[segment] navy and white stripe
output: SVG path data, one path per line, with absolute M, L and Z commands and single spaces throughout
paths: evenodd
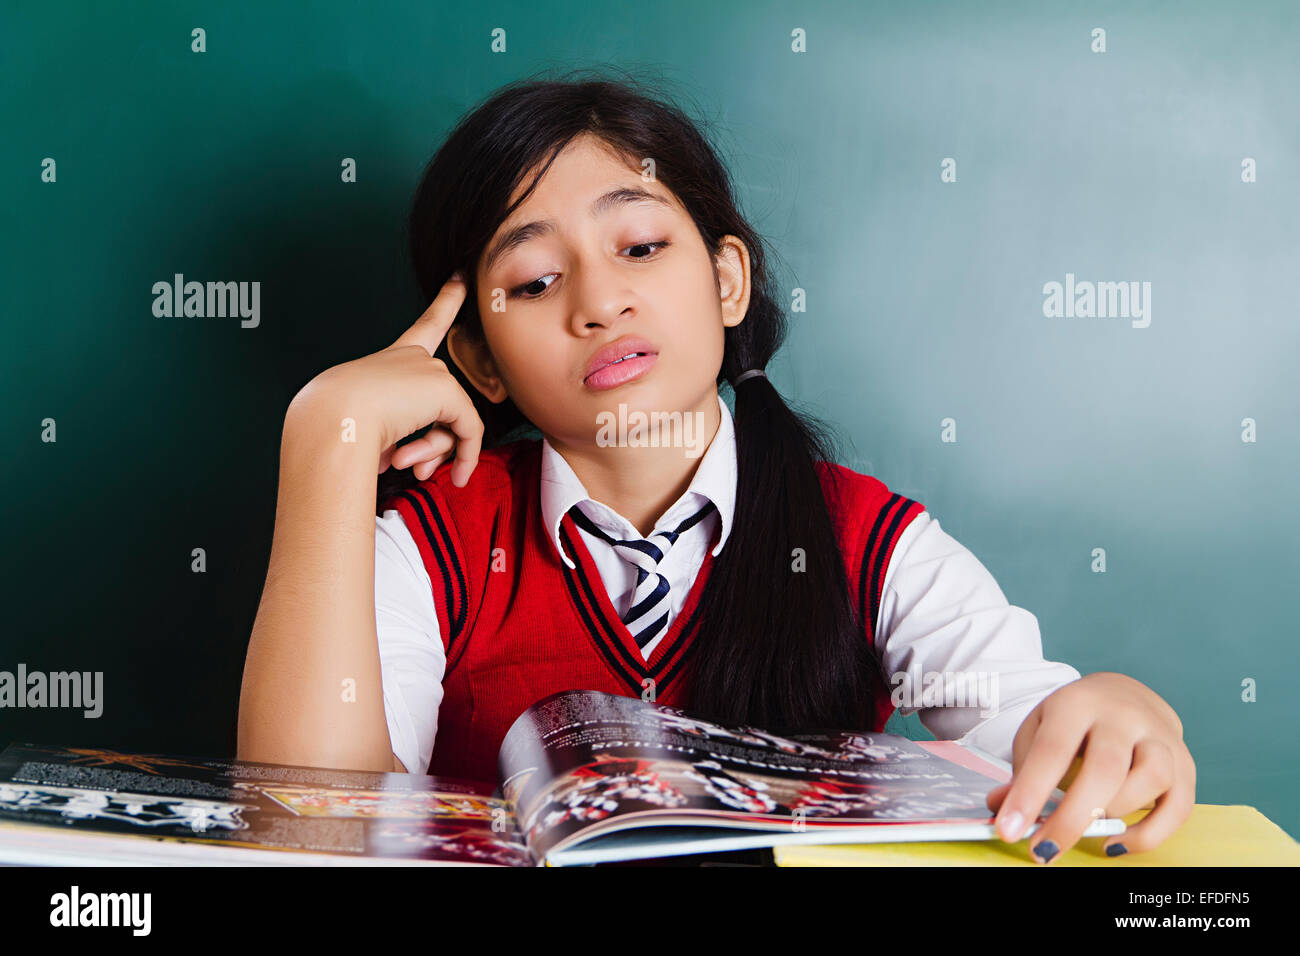
M 667 578 L 657 570 L 670 548 L 684 532 L 707 516 L 716 507 L 710 502 L 671 531 L 657 531 L 649 537 L 626 540 L 613 538 L 601 529 L 575 504 L 569 513 L 580 528 L 612 545 L 619 556 L 636 568 L 637 580 L 630 608 L 622 618 L 639 647 L 643 649 L 666 627 L 671 606 L 669 598 L 670 586 Z

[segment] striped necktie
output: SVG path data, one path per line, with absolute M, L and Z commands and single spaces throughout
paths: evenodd
M 670 605 L 669 596 L 670 586 L 666 577 L 657 571 L 657 567 L 681 534 L 707 516 L 715 507 L 710 501 L 695 514 L 679 524 L 675 530 L 656 532 L 649 537 L 626 540 L 614 539 L 598 527 L 575 505 L 569 512 L 578 526 L 612 545 L 618 555 L 637 569 L 637 580 L 631 606 L 622 619 L 632 634 L 639 648 L 643 649 L 666 626 Z

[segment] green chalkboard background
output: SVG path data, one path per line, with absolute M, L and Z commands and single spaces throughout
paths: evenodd
M 233 755 L 240 671 L 270 552 L 281 419 L 291 395 L 321 369 L 386 345 L 422 309 L 401 240 L 406 207 L 422 166 L 458 116 L 504 82 L 539 71 L 605 65 L 652 70 L 692 104 L 733 170 L 746 210 L 777 252 L 781 290 L 805 289 L 808 301 L 771 373 L 783 393 L 838 425 L 846 464 L 921 502 L 992 571 L 1009 599 L 1038 616 L 1048 658 L 1137 677 L 1174 704 L 1197 762 L 1199 802 L 1254 804 L 1294 835 L 1300 833 L 1296 598 L 1300 324 L 1296 323 L 1300 8 L 1290 3 L 595 3 L 256 2 L 126 4 L 6 2 L 0 10 L 4 350 L 0 350 L 5 610 L 0 669 L 103 671 L 106 709 L 97 721 L 68 710 L 0 710 L 0 739 Z M 152 285 L 177 273 L 202 280 L 261 281 L 261 321 L 154 317 Z M 1151 322 L 1043 316 L 1043 283 L 1088 280 L 1151 282 Z M 358 182 L 340 181 L 341 158 L 357 158 Z M 930 737 L 914 715 L 889 729 Z M 206 549 L 207 573 L 190 572 L 194 547 Z M 941 161 L 956 159 L 957 182 L 941 182 Z M 205 29 L 207 52 L 191 52 L 192 28 Z M 41 441 L 43 419 L 57 420 L 57 443 Z M 44 159 L 57 161 L 57 181 L 42 182 Z M 1245 158 L 1256 161 L 1257 182 L 1241 181 Z M 1091 50 L 1096 27 L 1106 29 L 1106 52 Z M 491 50 L 495 28 L 506 30 L 506 52 Z M 790 49 L 796 29 L 806 30 L 806 53 Z M 1106 573 L 1092 570 L 1095 548 L 1106 550 Z

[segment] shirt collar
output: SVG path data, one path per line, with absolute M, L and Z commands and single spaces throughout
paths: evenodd
M 672 527 L 699 510 L 706 499 L 713 503 L 721 519 L 721 530 L 718 542 L 712 552 L 716 558 L 728 537 L 733 518 L 737 477 L 737 468 L 733 419 L 729 409 L 719 393 L 720 421 L 717 432 L 698 464 L 688 489 L 657 521 L 656 530 Z M 602 529 L 619 538 L 641 538 L 640 534 L 632 523 L 609 507 L 590 498 L 585 488 L 566 460 L 543 437 L 540 488 L 542 516 L 556 551 L 569 568 L 576 569 L 576 564 L 563 550 L 559 536 L 561 520 L 575 504 L 590 502 L 597 507 L 584 507 L 583 511 Z

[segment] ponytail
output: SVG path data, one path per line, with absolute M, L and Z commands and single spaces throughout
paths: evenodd
M 833 442 L 822 424 L 791 409 L 765 375 L 743 379 L 735 388 L 737 487 L 735 511 L 727 542 L 715 560 L 702 600 L 705 606 L 693 650 L 691 680 L 692 711 L 723 724 L 748 724 L 775 730 L 871 729 L 876 695 L 885 693 L 880 662 L 852 601 L 845 567 L 816 463 L 834 461 Z

